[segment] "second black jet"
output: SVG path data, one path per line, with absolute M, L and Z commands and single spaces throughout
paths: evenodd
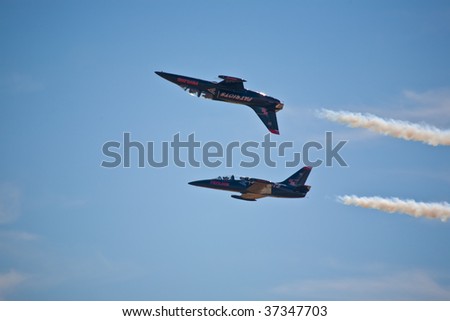
M 250 106 L 256 113 L 271 133 L 275 134 L 279 134 L 276 113 L 284 107 L 283 103 L 279 100 L 261 93 L 245 89 L 243 84 L 246 80 L 234 77 L 220 75 L 219 78 L 224 79 L 220 82 L 214 82 L 163 72 L 154 72 L 158 75 L 167 80 L 172 82 L 186 90 L 191 94 L 209 99 Z
M 305 166 L 284 181 L 276 183 L 256 178 L 242 177 L 236 180 L 234 176 L 228 177 L 220 177 L 213 179 L 209 179 L 190 182 L 188 183 L 191 185 L 208 188 L 242 193 L 239 195 L 231 195 L 231 197 L 242 200 L 251 201 L 265 197 L 292 198 L 304 198 L 309 191 L 311 187 L 305 183 L 312 169 L 310 166 Z

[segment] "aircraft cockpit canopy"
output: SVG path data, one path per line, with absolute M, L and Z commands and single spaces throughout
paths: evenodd
M 217 178 L 220 180 L 235 180 L 235 176 L 233 175 L 229 176 L 222 176 L 224 177 L 220 176 Z

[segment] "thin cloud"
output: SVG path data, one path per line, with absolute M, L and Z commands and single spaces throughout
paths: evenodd
M 334 111 L 323 109 L 319 114 L 320 117 L 336 122 L 343 123 L 351 127 L 365 128 L 375 132 L 390 136 L 407 140 L 419 141 L 433 146 L 442 145 L 450 145 L 450 130 L 442 130 L 426 124 L 420 124 L 412 123 L 400 120 L 389 119 L 385 119 L 369 114 L 365 114 L 342 111 Z
M 24 231 L 2 231 L 4 232 L 0 232 L 0 238 L 2 238 L 6 239 L 10 241 L 34 241 L 39 239 L 39 235 L 31 233 Z
M 26 277 L 25 275 L 16 271 L 12 270 L 11 271 L 3 274 L 0 274 L 0 299 L 4 299 L 6 294 L 13 289 L 25 281 Z
M 0 184 L 0 224 L 8 223 L 12 221 L 18 217 L 20 209 L 20 192 L 18 188 L 12 185 L 8 184 Z
M 368 197 L 360 197 L 353 195 L 346 195 L 344 196 L 339 196 L 337 200 L 346 205 L 351 205 L 366 208 L 370 208 L 379 210 L 390 213 L 400 213 L 409 215 L 415 217 L 423 217 L 437 219 L 444 221 L 450 218 L 450 204 L 446 202 L 436 203 L 431 203 L 417 202 L 413 200 L 403 200 L 396 198 Z
M 39 92 L 44 91 L 45 87 L 44 83 L 32 76 L 31 75 L 17 72 L 16 72 L 0 77 L 0 89 L 4 91 L 10 92 L 16 94 L 23 94 Z
M 403 96 L 406 101 L 403 103 L 406 105 L 401 112 L 401 115 L 411 117 L 422 120 L 425 119 L 444 125 L 450 122 L 449 116 L 450 112 L 450 88 L 443 88 L 439 89 L 436 89 L 423 92 L 417 92 L 410 90 L 403 91 Z
M 278 295 L 289 298 L 297 298 L 319 300 L 450 300 L 450 289 L 438 283 L 438 281 L 427 273 L 419 270 L 413 270 L 411 271 L 392 272 L 383 275 L 326 279 L 305 280 L 277 287 L 274 292 Z

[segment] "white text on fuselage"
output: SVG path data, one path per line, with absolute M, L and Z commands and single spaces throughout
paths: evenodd
M 252 97 L 242 96 L 234 94 L 226 93 L 220 93 L 220 97 L 229 99 L 241 101 L 245 102 L 249 102 L 253 100 L 253 98 Z

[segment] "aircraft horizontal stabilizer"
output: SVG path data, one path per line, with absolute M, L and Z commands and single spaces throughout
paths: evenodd
M 225 80 L 225 82 L 230 82 L 228 83 L 235 82 L 246 82 L 246 80 L 240 78 L 229 76 L 221 75 L 217 76 L 221 79 Z

